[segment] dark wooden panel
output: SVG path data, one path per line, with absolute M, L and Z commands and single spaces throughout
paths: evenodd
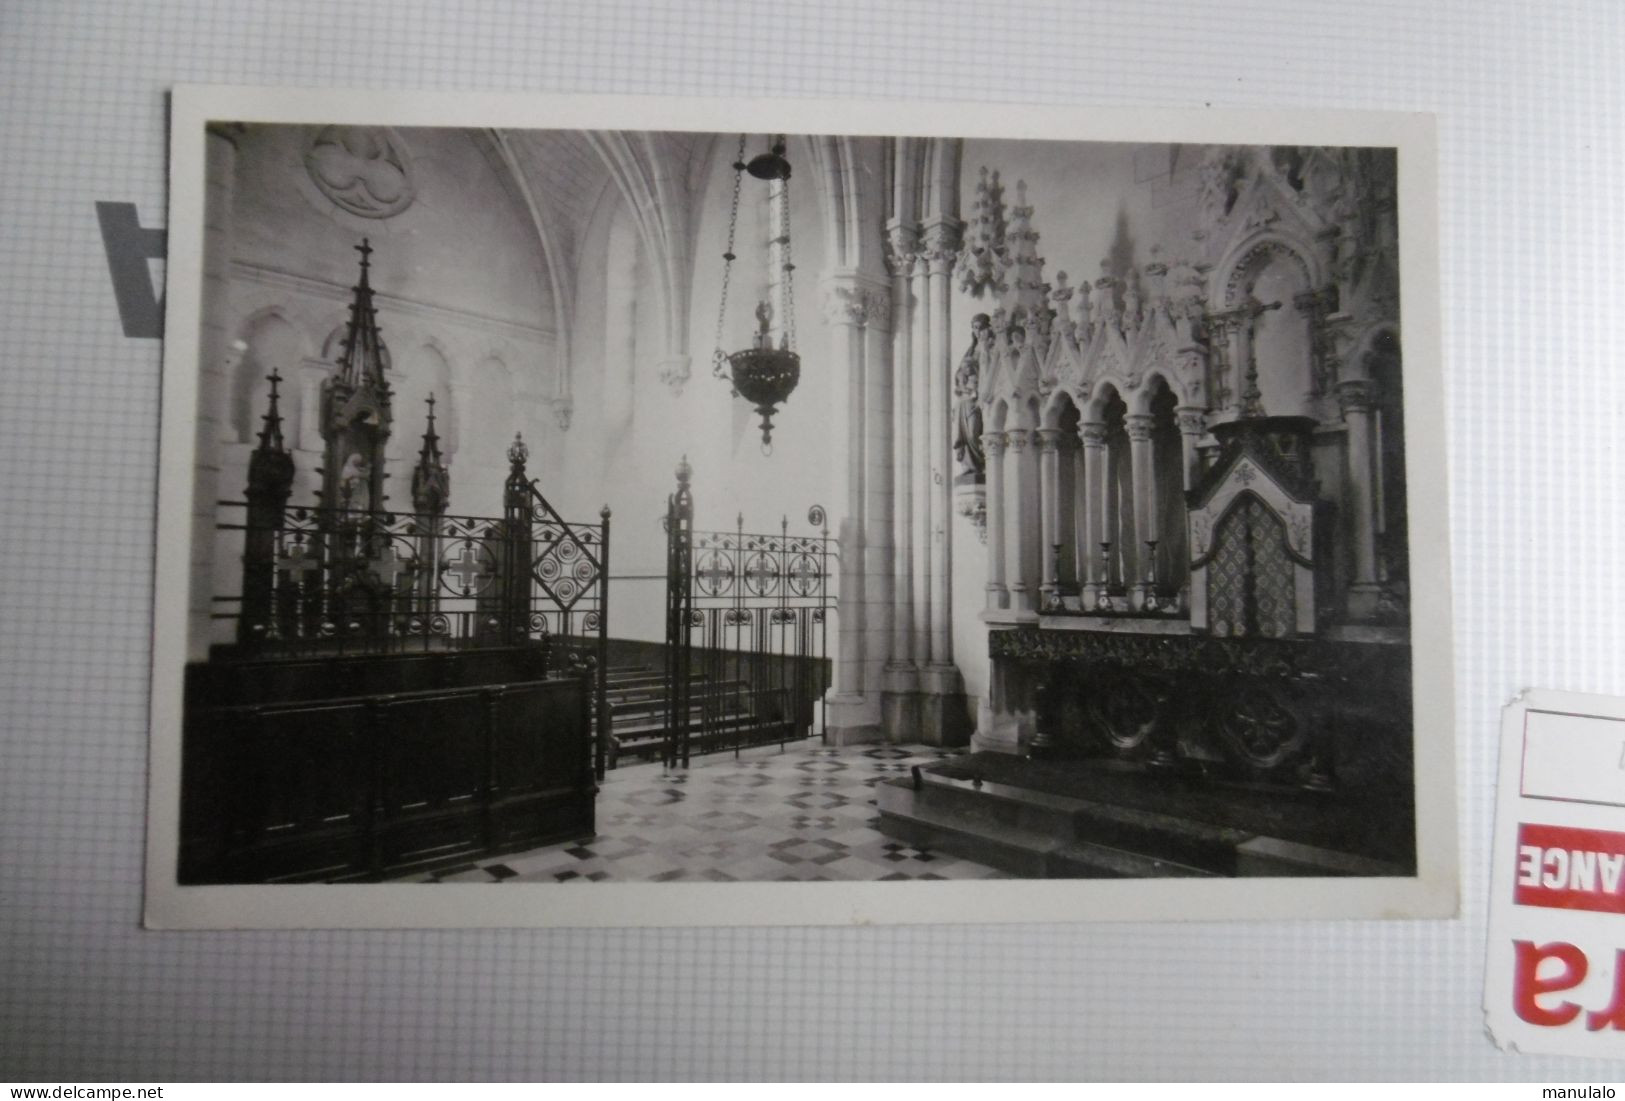
M 465 687 L 543 679 L 547 673 L 545 651 L 533 646 L 389 655 L 324 656 L 281 660 L 249 660 L 192 664 L 186 671 L 186 700 L 189 707 L 229 707 Z
M 591 768 L 588 684 L 581 677 L 232 708 L 189 708 L 183 739 L 182 882 L 250 882 L 369 879 L 446 861 L 591 834 L 595 788 Z
M 593 800 L 578 798 L 576 791 L 595 788 L 589 718 L 592 699 L 583 681 L 507 686 L 496 702 L 491 751 L 492 771 L 492 811 L 489 822 L 492 845 L 506 849 L 538 844 L 550 839 L 586 837 L 593 833 Z M 569 726 L 550 721 L 550 715 L 567 711 L 580 713 L 579 725 Z M 537 739 L 530 732 L 546 728 L 548 735 Z

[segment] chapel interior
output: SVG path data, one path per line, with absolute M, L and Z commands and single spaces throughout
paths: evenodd
M 181 882 L 1414 875 L 1415 868 L 1404 422 L 1396 155 L 1389 149 L 554 130 L 426 129 L 214 123 L 209 127 L 179 870 Z

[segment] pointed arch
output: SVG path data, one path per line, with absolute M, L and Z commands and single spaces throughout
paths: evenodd
M 1228 248 L 1215 268 L 1208 301 L 1222 303 L 1225 310 L 1241 306 L 1247 276 L 1278 256 L 1288 259 L 1300 268 L 1306 288 L 1319 288 L 1324 280 L 1312 242 L 1276 229 L 1265 228 L 1244 234 Z
M 575 287 L 573 273 L 559 270 L 565 253 L 562 231 L 555 230 L 544 215 L 507 132 L 494 128 L 482 132 L 497 163 L 514 189 L 526 213 L 540 250 L 544 275 L 551 293 L 554 330 L 559 368 L 556 374 L 554 403 L 568 405 L 572 392 L 572 321 L 574 309 Z
M 1190 397 L 1184 384 L 1174 372 L 1163 367 L 1156 367 L 1147 371 L 1142 377 L 1129 403 L 1132 412 L 1148 414 L 1153 412 L 1152 406 L 1159 384 L 1172 394 L 1179 405 L 1188 405 L 1195 404 Z
M 649 261 L 661 307 L 666 348 L 662 373 L 670 384 L 679 385 L 687 379 L 689 366 L 688 334 L 691 279 L 689 203 L 677 190 L 686 188 L 686 180 L 675 178 L 667 154 L 655 144 L 658 135 L 650 132 L 587 131 L 585 137 L 604 162 L 635 223 Z
M 283 415 L 285 436 L 296 441 L 299 435 L 299 402 L 285 399 L 296 387 L 300 365 L 309 354 L 309 337 L 307 332 L 293 321 L 282 306 L 271 306 L 255 312 L 241 322 L 233 345 L 238 352 L 232 370 L 226 433 L 228 440 L 239 443 L 252 443 L 259 428 L 270 386 L 266 378 L 274 370 L 283 380 Z

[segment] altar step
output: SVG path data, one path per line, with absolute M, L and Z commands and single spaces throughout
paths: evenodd
M 1403 869 L 1376 860 L 1222 826 L 1095 799 L 1076 798 L 1012 784 L 952 778 L 918 768 L 912 777 L 886 781 L 876 787 L 881 832 L 909 844 L 972 860 L 1027 878 L 1153 878 L 1207 876 L 1329 876 L 1406 874 Z

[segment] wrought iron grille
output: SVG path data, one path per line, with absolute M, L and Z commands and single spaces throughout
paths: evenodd
M 691 755 L 784 742 L 823 731 L 819 705 L 829 685 L 828 622 L 836 604 L 829 578 L 838 553 L 822 507 L 814 505 L 807 516 L 817 533 L 792 534 L 784 517 L 777 533 L 746 532 L 741 514 L 733 531 L 696 530 L 691 527 L 693 504 L 686 465 L 679 470 L 679 487 L 668 505 L 667 656 L 671 703 L 668 709 L 664 753 L 667 767 L 688 767 Z
M 251 652 L 271 654 L 378 652 L 509 644 L 572 636 L 597 636 L 602 615 L 606 525 L 571 525 L 550 514 L 535 517 L 525 529 L 514 529 L 505 518 L 382 512 L 313 507 L 289 508 L 279 525 L 250 524 L 243 502 L 220 502 L 221 533 L 242 533 L 245 592 L 216 597 L 216 618 L 235 622 L 238 645 Z M 505 582 L 515 565 L 531 582 L 510 597 Z
M 606 678 L 610 512 L 605 506 L 596 524 L 565 521 L 525 474 L 526 447 L 515 439 L 501 518 L 320 507 L 286 507 L 286 485 L 256 494 L 252 485 L 248 502 L 218 502 L 222 539 L 240 539 L 241 588 L 236 595 L 215 596 L 215 618 L 234 622 L 235 657 L 283 657 L 533 645 L 545 646 L 549 668 L 596 666 L 596 770 L 601 777 L 607 760 Z
M 1243 636 L 1288 637 L 1294 633 L 1295 617 L 1293 565 L 1286 553 L 1286 526 L 1264 502 L 1249 494 L 1241 497 L 1219 524 L 1214 536 L 1213 577 L 1209 592 L 1211 632 L 1219 636 Z

